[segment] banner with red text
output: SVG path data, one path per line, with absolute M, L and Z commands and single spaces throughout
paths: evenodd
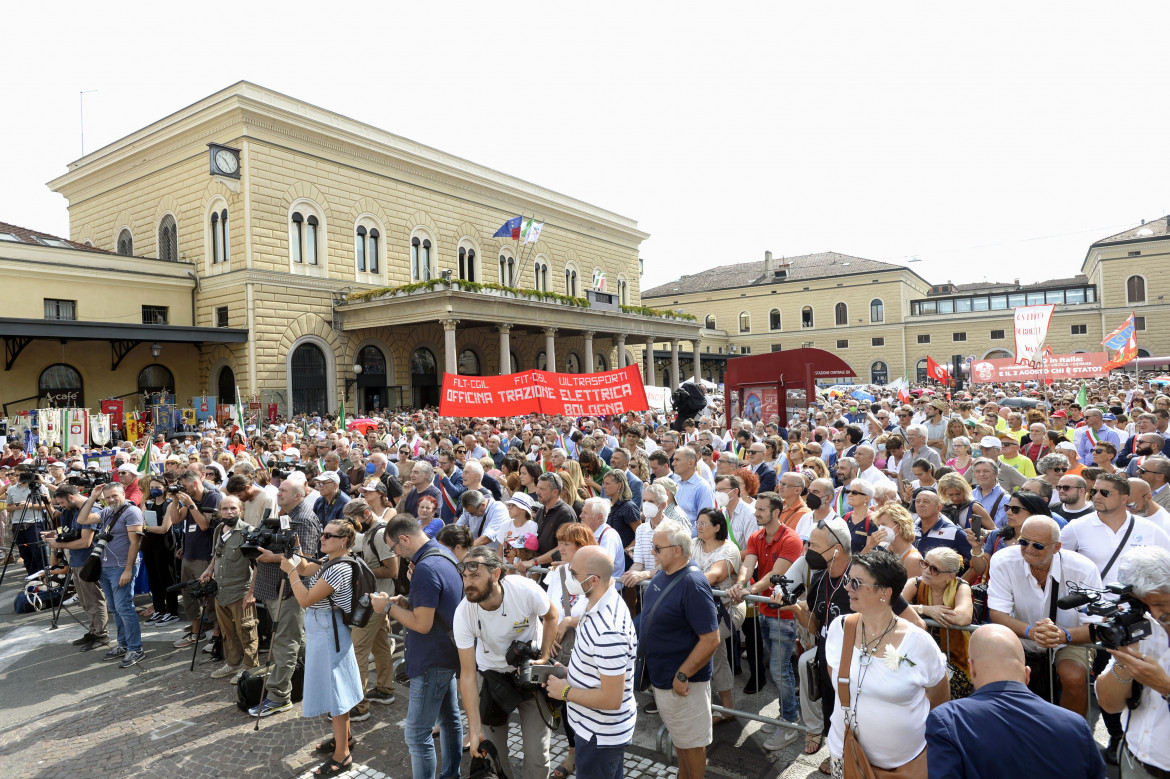
M 1091 378 L 1107 376 L 1109 372 L 1107 355 L 1101 351 L 1093 353 L 1053 354 L 1046 358 L 1043 368 L 1038 368 L 1026 365 L 1016 365 L 1014 358 L 1001 358 L 977 360 L 971 364 L 971 380 L 977 383 L 994 383 L 1010 381 L 1016 382 L 1050 378 L 1054 380 Z
M 621 369 L 591 374 L 571 374 L 532 370 L 501 376 L 467 376 L 444 373 L 440 403 L 440 415 L 446 417 L 489 416 L 494 417 L 523 415 L 531 413 L 558 414 L 573 416 L 598 416 L 648 410 L 648 404 L 638 366 L 631 365 Z
M 1028 364 L 1034 366 L 1039 365 L 1042 351 L 1055 306 L 1055 304 L 1018 307 L 1014 309 L 1015 345 L 1015 364 Z

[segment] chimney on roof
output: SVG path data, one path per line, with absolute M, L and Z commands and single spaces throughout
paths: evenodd
M 1014 285 L 1017 287 L 1021 286 L 1020 285 L 1020 280 L 1019 278 L 1015 278 L 1014 281 Z
M 775 269 L 775 265 L 772 252 L 766 250 L 764 254 L 765 273 L 770 273 Z

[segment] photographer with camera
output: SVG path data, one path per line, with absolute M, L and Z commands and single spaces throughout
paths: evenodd
M 144 659 L 139 621 L 133 602 L 133 586 L 138 570 L 137 563 L 144 517 L 138 507 L 126 501 L 123 486 L 115 481 L 94 488 L 79 512 L 78 522 L 83 525 L 98 525 L 97 540 L 92 555 L 101 547 L 101 562 L 100 581 L 106 599 L 114 608 L 118 645 L 104 655 L 103 660 L 121 659 L 120 667 L 129 668 Z M 99 512 L 93 512 L 94 503 L 100 498 L 107 506 Z
M 86 498 L 82 497 L 77 487 L 70 484 L 64 484 L 57 488 L 53 496 L 53 503 L 60 516 L 60 534 L 49 531 L 42 534 L 47 540 L 51 549 L 68 551 L 67 561 L 72 572 L 78 600 L 89 621 L 87 632 L 71 643 L 86 652 L 108 641 L 107 625 L 108 619 L 106 600 L 99 582 L 85 582 L 80 576 L 81 569 L 88 558 L 93 546 L 96 527 L 91 524 L 83 525 L 78 521 L 81 509 L 86 505 Z
M 144 512 L 153 511 L 156 521 L 153 525 L 148 521 L 144 524 L 142 547 L 143 564 L 146 568 L 154 612 L 149 618 L 150 623 L 165 624 L 179 620 L 178 593 L 170 589 L 176 582 L 175 554 L 178 546 L 172 527 L 168 510 L 172 501 L 167 492 L 168 476 L 155 475 L 150 478 Z
M 409 596 L 392 597 L 378 592 L 370 598 L 375 614 L 384 614 L 400 623 L 405 630 L 406 642 L 404 660 L 410 695 L 404 734 L 410 754 L 414 779 L 434 779 L 437 762 L 432 732 L 436 721 L 439 726 L 442 761 L 439 779 L 458 779 L 460 774 L 462 730 L 459 714 L 455 676 L 459 665 L 459 655 L 450 633 L 463 593 L 463 584 L 454 559 L 437 541 L 427 538 L 418 521 L 408 515 L 397 515 L 385 525 L 384 540 L 392 545 L 400 557 L 410 560 L 414 565 Z
M 212 531 L 214 523 L 214 514 L 223 496 L 216 490 L 207 490 L 199 473 L 189 469 L 180 476 L 178 485 L 170 488 L 173 494 L 167 517 L 171 524 L 177 524 L 183 527 L 183 547 L 181 553 L 180 581 L 197 580 L 212 562 Z M 183 592 L 183 605 L 186 618 L 191 621 L 189 631 L 172 645 L 176 648 L 183 648 L 203 639 L 203 627 L 200 623 L 201 615 L 201 602 L 186 588 Z
M 34 462 L 26 461 L 16 467 L 17 483 L 10 486 L 5 494 L 6 507 L 9 514 L 9 524 L 14 542 L 22 559 L 27 574 L 31 576 L 45 569 L 47 565 L 44 545 L 40 534 L 49 528 L 49 501 L 43 467 L 38 468 Z
M 215 596 L 215 612 L 222 642 L 225 665 L 211 673 L 211 678 L 233 677 L 231 683 L 237 683 L 244 670 L 257 668 L 258 633 L 253 590 L 254 580 L 252 565 L 241 549 L 246 533 L 254 528 L 241 520 L 242 507 L 238 497 L 228 495 L 219 502 L 219 516 L 222 521 L 213 543 L 213 561 L 199 577 L 200 583 L 207 584 L 214 578 L 217 585 Z
M 279 611 L 279 619 L 274 624 L 271 639 L 273 667 L 267 678 L 266 697 L 262 702 L 248 711 L 251 716 L 267 716 L 291 709 L 292 678 L 300 652 L 305 647 L 304 611 L 287 585 L 284 589 L 284 603 L 280 601 L 280 583 L 285 577 L 281 570 L 281 563 L 286 559 L 284 555 L 262 548 L 258 555 L 253 589 L 255 597 L 263 602 L 265 609 L 275 618 Z M 289 517 L 289 528 L 295 532 L 301 554 L 308 559 L 317 558 L 321 527 L 316 516 L 306 502 L 304 478 L 289 476 L 278 489 L 278 504 L 281 514 Z
M 503 575 L 502 562 L 497 554 L 485 546 L 476 546 L 467 552 L 458 568 L 462 575 L 465 600 L 457 607 L 453 632 L 460 659 L 459 688 L 467 716 L 472 756 L 480 755 L 480 744 L 485 735 L 496 747 L 509 775 L 521 779 L 511 768 L 508 753 L 508 718 L 513 711 L 518 711 L 523 735 L 524 768 L 523 779 L 548 779 L 550 730 L 541 713 L 535 697 L 538 688 L 521 689 L 517 668 L 521 665 L 547 665 L 559 620 L 557 609 L 537 583 L 518 575 Z M 532 643 L 539 640 L 540 650 L 533 649 Z M 516 643 L 527 648 L 518 653 Z
M 1105 670 L 1098 676 L 1095 689 L 1099 706 L 1104 712 L 1121 713 L 1126 718 L 1125 735 L 1119 760 L 1121 778 L 1164 777 L 1170 774 L 1170 707 L 1170 636 L 1170 553 L 1160 547 L 1148 546 L 1128 549 L 1118 560 L 1118 578 L 1121 583 L 1133 587 L 1131 592 L 1149 611 L 1149 635 L 1138 642 L 1107 650 L 1112 658 Z
M 253 528 L 259 527 L 267 511 L 273 515 L 277 514 L 277 502 L 274 489 L 271 493 L 266 489 L 258 486 L 249 475 L 241 473 L 234 473 L 228 480 L 225 488 L 227 495 L 236 497 L 241 503 L 243 507 L 243 521 Z

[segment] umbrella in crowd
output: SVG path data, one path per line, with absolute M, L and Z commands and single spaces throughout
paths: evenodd
M 377 428 L 378 422 L 372 419 L 366 418 L 360 418 L 352 421 L 347 424 L 347 428 L 351 430 L 360 429 L 363 434 L 367 432 L 369 428 Z
M 1160 386 L 1164 386 L 1170 384 L 1170 376 L 1164 375 L 1163 376 L 1159 376 L 1149 380 L 1149 384 L 1155 384 Z

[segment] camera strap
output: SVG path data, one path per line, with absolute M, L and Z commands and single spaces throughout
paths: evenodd
M 1113 554 L 1101 572 L 1102 583 L 1106 581 L 1106 576 L 1125 547 L 1130 537 L 1136 520 L 1130 514 L 1130 519 L 1125 533 L 1119 544 L 1114 551 Z

